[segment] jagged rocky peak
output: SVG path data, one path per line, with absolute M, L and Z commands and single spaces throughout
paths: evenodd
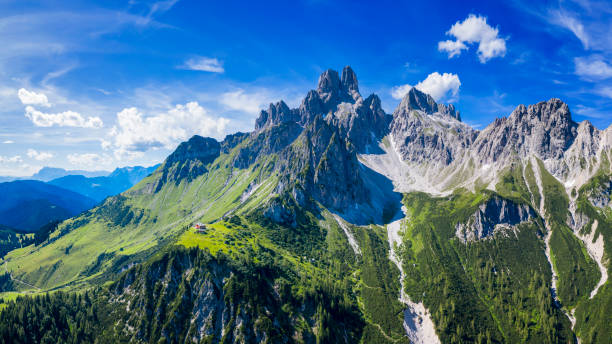
M 332 107 L 342 102 L 355 102 L 361 99 L 358 88 L 358 83 L 356 75 L 350 66 L 346 66 L 343 70 L 341 80 L 337 71 L 329 69 L 322 73 L 319 79 L 318 86 L 316 91 L 324 105 Z M 330 110 L 334 110 L 331 107 Z
M 330 69 L 328 69 L 321 74 L 319 78 L 317 90 L 320 94 L 325 94 L 338 92 L 340 89 L 340 78 L 337 71 Z
M 458 113 L 452 105 L 438 105 L 432 97 L 413 87 L 404 97 L 394 112 L 390 130 L 394 146 L 404 161 L 423 163 L 441 163 L 447 166 L 465 153 L 478 134 L 475 130 L 461 121 Z
M 358 83 L 357 77 L 356 75 L 350 66 L 346 66 L 343 70 L 342 72 L 341 83 L 343 89 L 349 93 L 355 93 L 359 94 Z
M 527 205 L 523 204 L 519 204 L 495 195 L 490 198 L 479 206 L 477 210 L 463 223 L 457 223 L 456 228 L 456 235 L 462 242 L 475 241 L 493 237 L 495 233 L 502 232 L 508 235 L 508 231 L 515 231 L 517 225 L 528 221 L 536 217 L 535 212 Z
M 304 126 L 308 124 L 318 115 L 326 115 L 331 112 L 335 112 L 338 105 L 344 102 L 353 104 L 364 101 L 359 93 L 357 77 L 351 67 L 347 66 L 342 72 L 341 79 L 337 71 L 330 69 L 323 72 L 319 78 L 317 89 L 309 91 L 298 109 L 291 109 L 282 100 L 274 104 L 271 104 L 267 110 L 262 110 L 255 124 L 255 130 L 259 131 L 272 126 L 285 122 L 296 122 Z
M 523 158 L 534 155 L 544 160 L 549 159 L 559 159 L 563 157 L 564 153 L 573 143 L 578 133 L 578 124 L 572 120 L 569 107 L 559 99 L 554 98 L 547 101 L 528 106 L 520 105 L 506 118 L 497 119 L 480 133 L 475 143 L 475 151 L 483 161 L 490 162 L 512 158 L 517 154 L 519 158 Z
M 587 120 L 580 122 L 576 130 L 576 135 L 573 143 L 568 152 L 580 157 L 585 158 L 593 156 L 597 154 L 601 141 L 602 132 L 595 127 Z
M 255 131 L 285 122 L 292 121 L 299 121 L 299 117 L 296 111 L 289 108 L 285 102 L 281 100 L 275 104 L 272 102 L 267 110 L 262 110 L 259 116 L 256 121 L 255 126 Z
M 445 105 L 436 103 L 434 99 L 429 95 L 421 91 L 414 87 L 412 87 L 405 95 L 396 111 L 397 112 L 411 112 L 408 110 L 420 110 L 427 114 L 433 114 L 438 113 L 442 115 L 449 116 L 458 120 L 461 121 L 460 115 L 452 104 Z
M 566 128 L 578 126 L 572 119 L 569 106 L 558 98 L 552 98 L 552 99 L 527 106 L 521 104 L 514 110 L 510 116 L 510 118 L 516 121 L 533 121 L 535 120 L 552 126 Z
M 358 151 L 368 151 L 367 147 L 374 145 L 376 141 L 386 135 L 390 118 L 382 108 L 380 99 L 374 93 L 364 100 L 359 92 L 358 80 L 356 74 L 350 66 L 345 66 L 340 77 L 337 71 L 330 69 L 323 72 L 319 78 L 317 89 L 309 91 L 298 109 L 291 109 L 282 101 L 275 104 L 271 104 L 267 110 L 262 110 L 255 123 L 255 135 L 265 129 L 287 122 L 294 122 L 305 127 L 314 121 L 317 116 L 322 116 L 329 124 L 338 128 L 340 135 L 356 146 Z

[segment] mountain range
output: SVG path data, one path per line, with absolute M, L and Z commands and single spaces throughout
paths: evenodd
M 155 165 L 150 167 L 143 167 L 139 166 L 131 167 L 118 168 L 106 175 L 98 176 L 89 176 L 78 174 L 71 174 L 56 178 L 48 181 L 49 184 L 61 187 L 78 193 L 93 199 L 98 202 L 109 196 L 118 194 L 128 189 L 153 172 L 159 165 Z
M 96 171 L 74 170 L 67 170 L 62 168 L 52 167 L 42 167 L 39 171 L 35 173 L 31 176 L 24 177 L 20 177 L 0 176 L 0 182 L 7 182 L 17 180 L 36 180 L 46 182 L 58 178 L 70 175 L 81 175 L 87 177 L 94 177 L 105 176 L 109 174 L 109 171 Z
M 62 176 L 45 182 L 38 180 L 17 180 L 9 182 L 0 183 L 0 224 L 7 226 L 22 232 L 35 232 L 42 226 L 50 222 L 67 219 L 93 207 L 108 196 L 117 195 L 133 186 L 156 169 L 158 165 L 147 168 L 138 166 L 119 168 L 103 176 L 98 176 L 99 172 L 67 171 L 62 169 L 45 167 L 32 177 L 44 180 L 56 176 Z M 68 173 L 82 173 L 86 175 L 61 175 Z
M 105 199 L 98 206 L 62 222 L 44 242 L 15 249 L 5 256 L 4 292 L 37 293 L 62 290 L 49 296 L 8 300 L 0 314 L 0 338 L 39 341 L 45 338 L 74 338 L 74 342 L 325 343 L 608 343 L 612 335 L 612 287 L 608 279 L 612 246 L 612 165 L 612 129 L 599 130 L 587 121 L 575 123 L 567 104 L 557 98 L 517 108 L 507 117 L 499 118 L 479 132 L 465 123 L 453 105 L 438 104 L 432 97 L 412 87 L 392 114 L 386 114 L 377 95 L 362 97 L 354 70 L 346 66 L 341 73 L 328 69 L 296 109 L 279 100 L 260 113 L 253 132 L 228 135 L 223 141 L 196 136 L 181 144 L 151 174 L 125 192 Z M 39 326 L 43 314 L 65 310 L 54 325 Z

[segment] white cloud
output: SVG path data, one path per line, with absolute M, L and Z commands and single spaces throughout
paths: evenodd
M 15 142 L 11 140 L 6 140 L 2 142 L 4 143 L 2 144 L 12 144 Z
M 26 109 L 25 116 L 31 120 L 36 126 L 45 127 L 50 127 L 56 125 L 62 127 L 71 127 L 94 128 L 100 128 L 104 125 L 102 121 L 98 116 L 85 118 L 80 114 L 73 111 L 67 111 L 55 114 L 49 113 L 44 113 L 35 109 L 33 106 L 27 106 Z
M 242 111 L 253 114 L 258 114 L 261 109 L 269 102 L 266 96 L 262 94 L 256 93 L 245 93 L 243 89 L 238 89 L 238 90 L 230 92 L 223 93 L 220 98 L 220 103 L 233 110 L 237 110 Z
M 550 13 L 550 19 L 553 23 L 557 25 L 565 28 L 569 30 L 580 40 L 583 45 L 584 49 L 589 49 L 590 38 L 583 25 L 580 21 L 572 15 L 566 11 L 562 10 L 552 10 Z
M 223 63 L 216 58 L 202 57 L 192 58 L 187 60 L 180 68 L 198 71 L 201 71 L 217 73 L 224 73 Z
M 33 91 L 29 91 L 21 87 L 18 91 L 18 96 L 23 105 L 39 105 L 47 107 L 51 106 L 49 105 L 48 99 L 46 95 L 42 93 L 37 93 Z
M 10 157 L 0 156 L 0 163 L 18 163 L 22 162 L 22 160 L 21 156 L 18 155 Z
M 109 155 L 105 154 L 88 153 L 80 154 L 75 153 L 67 155 L 67 160 L 73 165 L 78 166 L 84 168 L 98 168 L 102 166 L 106 166 L 112 163 L 112 159 Z
M 490 59 L 496 57 L 501 57 L 505 56 L 506 50 L 506 39 L 498 37 L 499 33 L 498 28 L 494 28 L 487 24 L 487 18 L 482 16 L 478 16 L 471 14 L 462 22 L 456 22 L 446 34 L 455 37 L 455 41 L 451 40 L 442 41 L 438 43 L 438 50 L 444 52 L 448 53 L 449 58 L 461 55 L 461 51 L 468 48 L 466 44 L 478 43 L 478 48 L 477 53 L 481 63 L 485 63 Z
M 578 57 L 574 59 L 575 65 L 575 74 L 588 79 L 599 79 L 597 80 L 606 79 L 612 77 L 612 66 L 605 61 L 599 56 L 592 56 L 590 57 Z
M 438 44 L 438 50 L 447 52 L 449 54 L 449 58 L 455 57 L 460 55 L 462 50 L 468 49 L 468 48 L 464 43 L 460 41 L 447 40 L 445 41 L 440 41 Z
M 610 113 L 605 113 L 600 111 L 599 109 L 591 107 L 588 107 L 580 104 L 573 108 L 577 114 L 587 117 L 598 119 L 604 119 L 609 118 Z
M 404 96 L 413 86 L 409 84 L 405 84 L 405 85 L 396 86 L 392 88 L 391 93 L 392 97 L 396 99 L 402 99 Z
M 428 75 L 426 79 L 418 83 L 414 87 L 423 92 L 432 96 L 436 101 L 445 100 L 450 102 L 455 101 L 458 94 L 461 83 L 457 74 L 449 73 L 444 73 L 442 74 L 435 72 Z M 400 99 L 414 86 L 407 84 L 405 85 L 397 86 L 392 89 L 392 96 L 397 99 Z
M 612 98 L 612 87 L 603 87 L 595 91 L 598 94 L 605 97 Z
M 53 156 L 53 154 L 48 152 L 40 152 L 33 149 L 28 149 L 27 154 L 27 156 L 34 159 L 38 161 L 45 161 L 51 159 Z
M 207 114 L 206 110 L 196 102 L 191 102 L 184 105 L 178 105 L 166 112 L 147 117 L 135 107 L 122 109 L 117 115 L 117 123 L 110 132 L 111 140 L 101 141 L 104 149 L 114 149 L 117 156 L 123 156 L 158 148 L 172 149 L 178 143 L 196 134 L 206 136 L 221 137 L 224 133 L 229 120 L 222 117 L 215 118 Z

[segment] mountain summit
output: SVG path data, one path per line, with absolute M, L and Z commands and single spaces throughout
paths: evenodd
M 29 246 L 8 252 L 4 258 L 6 274 L 0 281 L 5 292 L 67 290 L 81 293 L 72 297 L 59 292 L 40 298 L 9 302 L 0 313 L 0 340 L 29 342 L 52 338 L 76 338 L 84 342 L 365 343 L 578 343 L 607 343 L 612 334 L 608 313 L 612 300 L 610 280 L 612 249 L 612 129 L 599 130 L 588 122 L 574 123 L 568 106 L 557 98 L 518 108 L 479 131 L 464 123 L 453 105 L 439 104 L 430 96 L 412 87 L 391 114 L 384 113 L 378 95 L 361 96 L 354 71 L 348 66 L 340 73 L 328 69 L 321 74 L 317 88 L 308 92 L 297 109 L 280 100 L 260 112 L 253 132 L 228 135 L 222 142 L 197 135 L 180 144 L 155 171 L 125 193 L 107 198 L 98 206 L 63 222 Z M 59 314 L 62 320 L 40 329 L 34 325 L 40 314 Z M 9 249 L 20 244 L 15 236 L 9 236 Z M 76 322 L 88 331 L 74 333 Z

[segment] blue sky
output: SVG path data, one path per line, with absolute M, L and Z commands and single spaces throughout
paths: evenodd
M 589 120 L 602 130 L 612 124 L 612 6 L 609 2 L 569 1 L 509 1 L 502 4 L 491 1 L 474 2 L 462 1 L 333 1 L 317 0 L 265 2 L 168 0 L 164 1 L 47 1 L 10 0 L 0 3 L 0 175 L 29 175 L 44 165 L 74 169 L 107 169 L 129 165 L 150 165 L 161 161 L 177 144 L 195 133 L 220 139 L 227 133 L 252 130 L 258 111 L 272 101 L 283 100 L 296 107 L 324 69 L 351 65 L 358 75 L 362 94 L 377 93 L 386 111 L 391 113 L 408 87 L 416 86 L 430 93 L 441 102 L 454 102 L 466 122 L 480 129 L 497 117 L 506 116 L 519 104 L 530 104 L 557 96 L 569 104 L 576 121 Z

